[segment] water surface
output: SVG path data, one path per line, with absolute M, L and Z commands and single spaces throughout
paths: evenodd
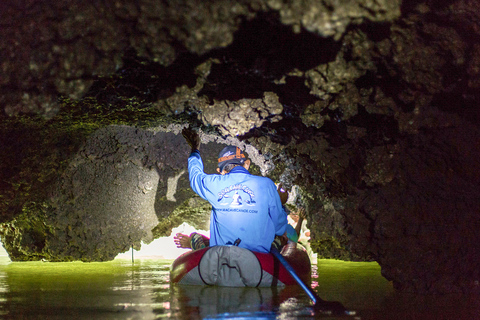
M 395 293 L 391 284 L 380 275 L 380 269 L 377 263 L 359 263 L 330 260 L 320 260 L 314 270 L 313 286 L 322 299 L 339 301 L 349 308 L 358 311 L 356 316 L 336 316 L 314 311 L 306 294 L 298 287 L 294 286 L 283 289 L 261 288 L 226 288 L 195 286 L 171 286 L 169 282 L 169 268 L 172 260 L 152 259 L 135 260 L 119 259 L 109 262 L 88 263 L 12 262 L 6 257 L 0 257 L 0 319 L 236 319 L 406 319 L 480 319 L 479 305 L 476 298 L 456 295 L 434 296 L 422 296 Z

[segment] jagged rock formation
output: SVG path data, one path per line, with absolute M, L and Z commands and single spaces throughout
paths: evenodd
M 384 276 L 400 290 L 422 292 L 478 291 L 480 252 L 478 235 L 480 198 L 479 92 L 480 82 L 480 14 L 475 0 L 439 1 L 280 1 L 137 1 L 134 6 L 130 2 L 113 0 L 93 4 L 77 1 L 8 1 L 0 3 L 0 68 L 0 103 L 3 108 L 1 135 L 1 195 L 2 239 L 13 259 L 106 260 L 130 246 L 167 232 L 195 200 L 188 188 L 182 162 L 187 152 L 177 131 L 186 124 L 202 129 L 204 142 L 215 142 L 205 149 L 205 157 L 215 158 L 219 143 L 235 143 L 247 149 L 258 165 L 257 172 L 299 189 L 297 203 L 307 208 L 314 250 L 324 257 L 379 261 Z M 168 193 L 168 181 L 176 185 L 176 194 Z M 104 203 L 115 203 L 120 210 L 114 210 Z M 119 197 L 121 191 L 130 196 Z

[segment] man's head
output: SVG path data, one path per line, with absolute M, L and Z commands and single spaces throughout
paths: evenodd
M 248 170 L 250 165 L 250 160 L 246 159 L 245 154 L 238 147 L 234 146 L 227 146 L 219 153 L 217 173 L 218 172 L 221 174 L 225 174 L 230 172 L 234 167 L 240 165 L 244 167 L 244 168 Z

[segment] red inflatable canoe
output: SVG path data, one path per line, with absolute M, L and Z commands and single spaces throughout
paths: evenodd
M 172 283 L 195 285 L 211 285 L 231 287 L 262 287 L 292 285 L 297 283 L 283 266 L 272 254 L 255 252 L 235 246 L 215 246 L 193 251 L 187 252 L 176 259 L 171 266 L 170 279 Z M 286 245 L 281 253 L 294 269 L 302 280 L 308 285 L 311 281 L 311 266 L 309 257 L 305 250 Z

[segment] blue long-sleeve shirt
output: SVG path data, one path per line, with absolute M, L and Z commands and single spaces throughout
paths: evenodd
M 269 252 L 274 236 L 284 234 L 288 222 L 282 207 L 281 201 L 274 183 L 270 178 L 252 175 L 245 168 L 238 166 L 225 175 L 204 173 L 204 167 L 199 151 L 193 151 L 188 160 L 189 179 L 191 187 L 199 196 L 208 201 L 212 206 L 210 229 L 210 246 L 232 244 L 240 238 L 240 247 L 259 252 Z

